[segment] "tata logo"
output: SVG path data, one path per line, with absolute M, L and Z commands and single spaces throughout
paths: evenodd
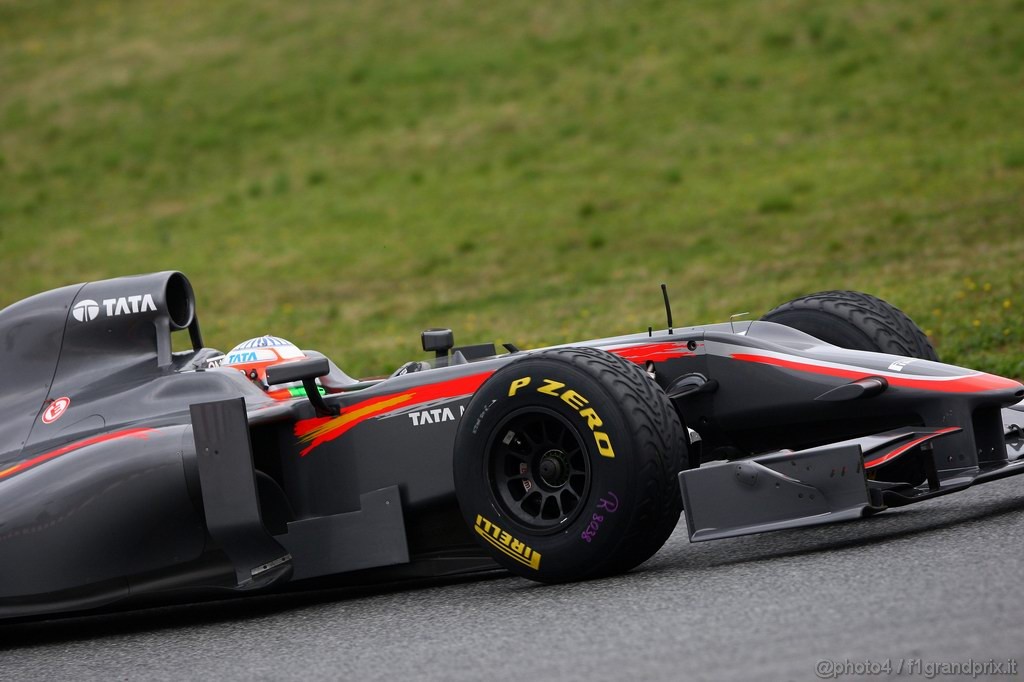
M 227 364 L 232 365 L 253 362 L 258 362 L 257 354 L 254 352 L 241 352 L 239 353 L 232 353 L 228 356 Z
M 151 294 L 145 294 L 105 299 L 100 303 L 90 299 L 86 299 L 76 303 L 72 310 L 72 315 L 76 321 L 83 322 L 92 321 L 98 317 L 102 306 L 106 316 L 110 317 L 134 314 L 145 312 L 156 312 L 157 308 Z
M 105 299 L 103 302 L 107 316 L 117 316 L 157 310 L 154 300 L 150 294 L 144 295 L 135 295 L 110 299 Z
M 75 319 L 80 322 L 93 320 L 98 316 L 100 308 L 98 302 L 88 299 L 77 302 L 72 310 L 72 314 Z
M 450 408 L 446 407 L 413 412 L 409 414 L 413 426 L 422 426 L 426 424 L 431 424 L 450 421 L 455 421 L 456 417 Z M 461 406 L 459 414 L 462 415 L 465 410 L 465 406 Z

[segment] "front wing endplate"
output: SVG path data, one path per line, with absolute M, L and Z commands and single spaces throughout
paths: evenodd
M 840 445 L 817 448 L 795 452 L 778 453 L 743 461 L 717 463 L 681 472 L 679 478 L 690 541 L 696 542 L 858 518 L 872 508 L 871 497 L 864 471 L 860 445 Z

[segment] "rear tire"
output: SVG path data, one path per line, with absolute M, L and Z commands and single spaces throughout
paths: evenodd
M 556 349 L 528 355 L 499 369 L 474 395 L 462 418 L 454 448 L 455 488 L 462 514 L 477 541 L 505 568 L 528 579 L 551 583 L 594 578 L 628 571 L 653 555 L 674 531 L 682 507 L 677 475 L 686 460 L 686 437 L 679 419 L 665 393 L 637 366 L 600 349 L 584 347 Z
M 792 327 L 834 345 L 849 349 L 871 351 L 935 361 L 939 358 L 924 332 L 902 311 L 883 300 L 867 294 L 850 291 L 827 291 L 804 296 L 778 306 L 760 319 Z

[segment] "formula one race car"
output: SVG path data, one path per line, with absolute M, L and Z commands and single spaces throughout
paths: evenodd
M 16 618 L 284 588 L 450 575 L 501 568 L 545 583 L 584 579 L 627 571 L 656 553 L 672 532 L 683 509 L 691 541 L 698 541 L 855 518 L 1024 471 L 1024 386 L 1012 380 L 938 363 L 925 335 L 902 313 L 877 298 L 851 292 L 827 292 L 790 301 L 757 321 L 672 329 L 670 309 L 667 329 L 530 351 L 487 344 L 455 347 L 450 330 L 427 330 L 421 339 L 433 362 L 411 361 L 385 379 L 356 381 L 325 357 L 271 336 L 251 340 L 224 354 L 203 346 L 191 285 L 181 273 L 169 272 L 79 284 L 33 296 L 0 312 L 0 618 Z M 192 350 L 173 352 L 173 333 L 188 334 Z

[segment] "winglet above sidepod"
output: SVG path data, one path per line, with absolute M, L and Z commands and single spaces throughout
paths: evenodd
M 835 402 L 874 397 L 885 391 L 888 387 L 888 382 L 885 378 L 878 376 L 870 376 L 850 383 L 833 388 L 818 396 L 815 400 Z

